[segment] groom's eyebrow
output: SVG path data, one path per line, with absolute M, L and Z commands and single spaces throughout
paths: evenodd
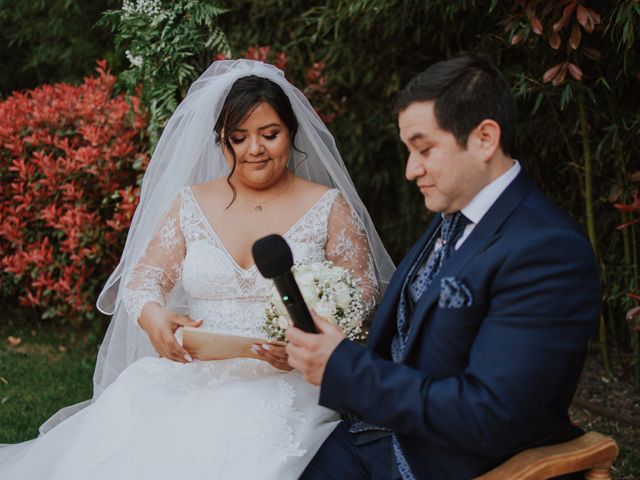
M 407 140 L 411 143 L 417 140 L 425 138 L 425 135 L 421 133 L 416 133 Z

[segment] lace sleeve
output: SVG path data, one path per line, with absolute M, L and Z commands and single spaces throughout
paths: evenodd
M 328 220 L 328 230 L 327 243 L 325 249 L 326 258 L 339 266 L 350 269 L 360 280 L 360 285 L 365 306 L 365 318 L 367 318 L 378 301 L 379 289 L 373 259 L 365 231 L 360 220 L 340 194 L 338 195 L 332 205 Z
M 156 302 L 164 306 L 166 296 L 172 289 L 180 275 L 182 264 L 186 250 L 184 237 L 180 225 L 180 194 L 170 208 L 164 215 L 159 226 L 141 258 L 126 278 L 123 300 L 130 319 L 137 323 L 143 308 L 148 302 Z

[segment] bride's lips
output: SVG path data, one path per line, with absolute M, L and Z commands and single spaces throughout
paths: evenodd
M 259 165 L 264 164 L 272 160 L 270 159 L 272 158 L 266 158 L 268 159 L 258 160 L 246 160 L 243 162 L 252 165 Z

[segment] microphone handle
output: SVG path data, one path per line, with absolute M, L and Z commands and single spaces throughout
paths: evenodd
M 290 270 L 284 274 L 273 278 L 274 282 L 282 300 L 293 323 L 297 327 L 308 333 L 317 333 L 316 327 L 296 281 Z

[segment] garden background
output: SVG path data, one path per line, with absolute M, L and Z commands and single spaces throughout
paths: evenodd
M 331 130 L 358 189 L 396 263 L 429 221 L 418 191 L 403 176 L 405 155 L 391 110 L 395 93 L 414 75 L 429 65 L 463 50 L 488 53 L 504 71 L 518 99 L 520 118 L 515 156 L 543 190 L 582 224 L 592 243 L 601 268 L 603 313 L 572 413 L 578 424 L 614 435 L 623 448 L 617 478 L 640 477 L 640 289 L 638 282 L 640 227 L 640 1 L 552 0 L 456 0 L 450 1 L 356 0 L 301 1 L 271 0 L 147 0 L 76 2 L 69 0 L 0 1 L 0 348 L 0 443 L 21 441 L 36 436 L 37 426 L 60 407 L 89 397 L 96 350 L 108 321 L 94 307 L 98 291 L 118 259 L 139 193 L 138 185 L 162 127 L 192 81 L 216 58 L 252 57 L 276 64 L 305 92 Z

